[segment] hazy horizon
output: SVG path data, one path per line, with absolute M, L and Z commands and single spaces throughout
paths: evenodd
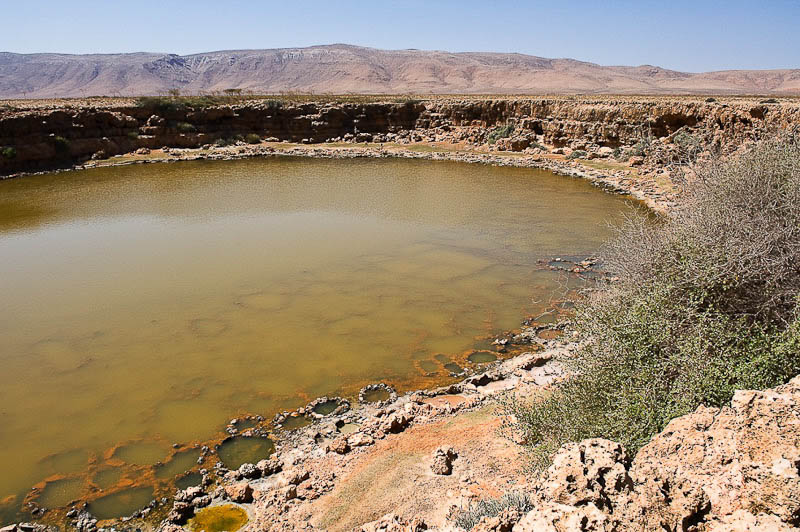
M 340 43 L 386 50 L 418 49 L 435 51 L 517 53 L 549 58 L 567 58 L 610 66 L 652 65 L 685 72 L 704 72 L 722 70 L 783 69 L 800 68 L 800 40 L 795 29 L 800 25 L 800 1 L 778 0 L 758 6 L 743 0 L 698 3 L 681 0 L 670 3 L 622 1 L 609 6 L 583 0 L 553 5 L 540 2 L 497 1 L 489 7 L 476 1 L 391 1 L 367 5 L 351 0 L 332 3 L 310 0 L 299 6 L 268 2 L 258 5 L 235 0 L 221 4 L 204 0 L 169 3 L 144 0 L 133 5 L 111 4 L 97 0 L 66 2 L 10 3 L 4 7 L 5 20 L 12 21 L 0 36 L 0 50 L 12 53 L 110 54 L 143 52 L 187 55 L 216 51 L 307 47 Z M 136 31 L 120 31 L 134 26 Z
M 103 56 L 145 54 L 152 55 L 177 55 L 183 57 L 208 54 L 231 52 L 270 50 L 289 50 L 324 47 L 341 46 L 350 46 L 361 48 L 395 52 L 411 51 L 428 52 L 437 52 L 455 54 L 514 54 L 558 60 L 563 59 L 595 64 L 606 67 L 638 67 L 653 66 L 688 73 L 705 73 L 719 71 L 754 70 L 796 70 L 800 67 L 752 68 L 738 68 L 703 71 L 691 71 L 671 69 L 662 65 L 650 63 L 634 64 L 604 64 L 573 57 L 547 57 L 519 52 L 499 52 L 491 50 L 473 50 L 455 51 L 439 49 L 402 48 L 385 49 L 347 43 L 338 42 L 334 43 L 315 44 L 306 46 L 282 46 L 271 48 L 232 48 L 208 50 L 183 54 L 177 54 L 171 51 L 151 50 L 139 50 L 127 52 L 110 52 L 74 53 L 53 51 L 35 52 L 16 52 L 0 49 L 0 53 L 9 53 L 21 55 L 48 55 L 89 56 L 94 55 Z

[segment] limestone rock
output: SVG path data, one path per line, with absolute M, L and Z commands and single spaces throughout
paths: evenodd
M 677 418 L 643 447 L 632 461 L 620 445 L 607 440 L 593 439 L 564 445 L 534 492 L 535 509 L 516 524 L 515 531 L 565 531 L 569 530 L 600 531 L 696 531 L 795 530 L 800 512 L 800 376 L 789 383 L 771 390 L 737 392 L 730 405 L 722 408 L 700 407 L 693 413 Z
M 268 476 L 277 473 L 281 471 L 283 466 L 282 462 L 276 457 L 273 457 L 259 461 L 256 465 L 256 467 L 260 472 L 261 476 Z
M 737 391 L 730 405 L 720 409 L 700 407 L 694 413 L 675 419 L 638 453 L 630 470 L 636 486 L 636 507 L 640 513 L 629 518 L 640 520 L 648 527 L 676 528 L 686 523 L 709 520 L 753 508 L 776 516 L 786 523 L 792 522 L 800 512 L 800 376 L 789 383 L 770 391 Z
M 237 471 L 239 475 L 243 478 L 248 479 L 254 479 L 259 477 L 261 472 L 254 464 L 250 463 L 246 463 L 241 465 Z
M 180 525 L 185 523 L 194 513 L 194 508 L 191 503 L 184 501 L 176 501 L 173 503 L 173 507 L 166 518 L 168 522 Z
M 380 428 L 383 432 L 390 433 L 396 433 L 403 432 L 408 426 L 413 418 L 413 415 L 406 413 L 392 413 L 381 424 Z
M 405 519 L 393 514 L 387 514 L 380 519 L 363 525 L 356 530 L 359 532 L 419 532 L 429 529 L 424 521 L 417 517 L 410 520 Z
M 620 444 L 607 440 L 598 438 L 564 445 L 554 458 L 542 486 L 542 494 L 548 499 L 560 504 L 576 506 L 592 503 L 598 508 L 613 511 L 615 507 L 626 503 L 631 491 L 632 483 L 628 473 L 630 461 L 626 451 Z
M 225 493 L 231 501 L 239 503 L 248 503 L 253 501 L 253 490 L 249 483 L 245 482 L 240 482 L 238 483 L 225 486 Z
M 620 532 L 627 529 L 618 527 L 610 521 L 608 514 L 597 508 L 592 502 L 581 506 L 562 505 L 551 501 L 543 504 L 523 517 L 513 528 L 513 532 L 572 532 L 576 531 L 587 532 Z
M 369 435 L 362 432 L 356 432 L 348 437 L 348 442 L 351 447 L 355 447 L 368 446 L 374 444 L 374 439 Z
M 452 447 L 439 447 L 434 452 L 431 467 L 432 472 L 437 475 L 450 475 L 452 472 L 452 462 L 458 455 Z
M 708 532 L 795 532 L 800 530 L 781 521 L 777 516 L 761 514 L 757 516 L 743 510 L 739 510 L 728 516 L 726 516 L 721 520 L 713 522 L 708 526 Z
M 347 437 L 340 437 L 332 441 L 328 446 L 328 450 L 342 455 L 348 453 L 350 450 L 350 446 Z
M 511 532 L 514 527 L 521 517 L 519 510 L 515 508 L 510 508 L 505 510 L 495 517 L 484 517 L 473 527 L 471 532 Z

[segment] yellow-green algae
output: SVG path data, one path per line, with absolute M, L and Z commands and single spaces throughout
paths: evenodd
M 233 505 L 218 505 L 204 508 L 196 512 L 195 516 L 187 522 L 187 526 L 194 532 L 234 532 L 238 530 L 248 522 L 247 512 L 240 507 Z

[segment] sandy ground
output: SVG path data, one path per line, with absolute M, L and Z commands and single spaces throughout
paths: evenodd
M 344 455 L 333 452 L 327 444 L 312 445 L 283 454 L 284 472 L 252 483 L 255 501 L 251 507 L 252 520 L 245 530 L 318 530 L 337 531 L 352 530 L 391 513 L 407 518 L 422 518 L 430 528 L 446 529 L 453 524 L 447 518 L 454 511 L 482 499 L 495 498 L 507 493 L 529 488 L 532 480 L 524 448 L 511 440 L 503 428 L 504 414 L 499 400 L 506 392 L 527 398 L 543 393 L 553 383 L 565 376 L 559 363 L 529 363 L 536 355 L 529 354 L 503 363 L 513 368 L 501 379 L 470 387 L 459 393 L 444 394 L 399 404 L 413 408 L 416 413 L 413 423 L 403 432 L 376 437 L 374 445 L 356 447 Z M 451 447 L 457 454 L 450 475 L 435 475 L 431 469 L 434 453 L 438 447 Z M 299 483 L 296 490 L 300 497 L 285 498 L 285 489 L 298 471 L 309 472 L 311 478 Z
M 413 426 L 403 433 L 391 435 L 371 446 L 360 449 L 343 456 L 332 453 L 306 464 L 311 470 L 336 472 L 335 488 L 317 499 L 309 501 L 292 501 L 279 516 L 270 510 L 263 516 L 257 503 L 256 514 L 260 516 L 248 526 L 247 530 L 263 530 L 269 527 L 282 530 L 303 529 L 347 531 L 391 513 L 422 517 L 429 526 L 444 527 L 450 506 L 467 507 L 470 502 L 483 498 L 493 498 L 526 485 L 524 450 L 500 433 L 502 419 L 499 405 L 489 404 L 478 409 L 440 418 L 432 422 Z M 430 467 L 433 453 L 439 446 L 452 447 L 458 453 L 451 475 L 434 475 Z M 451 401 L 464 400 L 459 396 L 448 396 Z

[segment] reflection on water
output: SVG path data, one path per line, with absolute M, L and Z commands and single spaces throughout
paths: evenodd
M 580 181 L 531 170 L 424 161 L 384 160 L 341 161 L 281 159 L 146 165 L 73 172 L 0 182 L 0 365 L 0 471 L 0 501 L 21 500 L 28 488 L 53 474 L 68 474 L 105 461 L 150 465 L 168 458 L 170 443 L 186 444 L 212 436 L 235 414 L 258 413 L 269 419 L 279 408 L 296 408 L 321 395 L 353 395 L 362 385 L 382 380 L 404 390 L 445 378 L 459 355 L 480 347 L 475 339 L 518 325 L 523 315 L 541 315 L 551 297 L 563 294 L 563 273 L 535 270 L 536 259 L 592 253 L 609 234 L 607 226 L 633 207 Z M 117 497 L 94 505 L 111 513 L 128 504 Z M 136 504 L 146 491 L 126 494 Z M 444 352 L 453 362 L 433 358 Z

